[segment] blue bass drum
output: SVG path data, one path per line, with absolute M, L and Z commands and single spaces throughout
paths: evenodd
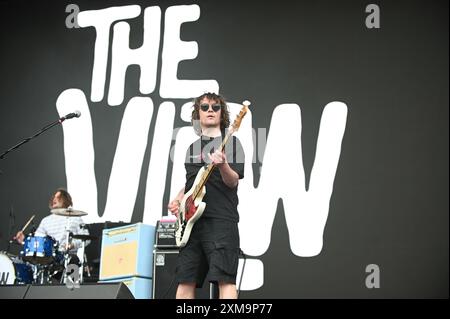
M 28 284 L 31 284 L 33 280 L 33 274 L 32 269 L 30 265 L 25 263 L 17 257 L 12 255 L 0 252 L 0 285 Z

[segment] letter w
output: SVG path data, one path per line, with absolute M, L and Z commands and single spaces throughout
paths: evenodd
M 328 215 L 330 199 L 333 191 L 333 185 L 341 150 L 341 144 L 345 130 L 347 114 L 347 107 L 343 102 L 331 102 L 325 107 L 322 115 L 317 143 L 315 160 L 312 168 L 310 181 L 308 190 L 306 190 L 301 141 L 301 114 L 299 106 L 295 104 L 284 104 L 279 106 L 274 110 L 262 166 L 260 181 L 258 187 L 253 187 L 253 177 L 249 170 L 239 187 L 240 201 L 239 207 L 240 221 L 241 246 L 246 253 L 256 256 L 261 255 L 267 250 L 270 244 L 271 232 L 279 198 L 283 201 L 284 210 L 289 234 L 290 246 L 293 253 L 298 256 L 308 257 L 317 255 L 321 252 L 323 244 L 323 234 Z M 252 158 L 246 153 L 246 163 Z

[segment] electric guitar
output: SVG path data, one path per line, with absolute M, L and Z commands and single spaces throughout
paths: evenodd
M 176 231 L 175 235 L 176 241 L 176 245 L 179 247 L 184 247 L 187 243 L 192 229 L 195 223 L 201 216 L 205 210 L 206 204 L 202 200 L 206 193 L 206 189 L 205 184 L 216 166 L 211 162 L 205 169 L 205 166 L 200 169 L 197 174 L 192 187 L 184 196 L 180 204 L 176 225 L 175 227 Z M 220 151 L 223 151 L 227 142 L 234 132 L 236 132 L 239 128 L 242 120 L 248 110 L 250 103 L 249 101 L 244 101 L 243 106 L 232 125 L 225 136 L 219 148 Z

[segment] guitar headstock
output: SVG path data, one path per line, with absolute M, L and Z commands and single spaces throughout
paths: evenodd
M 246 114 L 248 110 L 248 107 L 251 103 L 247 100 L 245 100 L 242 104 L 243 106 L 233 123 L 231 128 L 232 132 L 234 132 L 238 130 L 241 124 L 243 118 Z

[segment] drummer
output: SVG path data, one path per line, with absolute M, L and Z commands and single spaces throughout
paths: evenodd
M 52 214 L 44 218 L 41 222 L 35 233 L 35 236 L 45 237 L 46 236 L 50 236 L 59 243 L 59 251 L 68 251 L 71 253 L 76 253 L 76 250 L 82 246 L 82 241 L 74 238 L 67 246 L 67 237 L 66 228 L 68 224 L 70 232 L 75 235 L 89 235 L 89 231 L 83 227 L 84 223 L 80 216 L 73 216 L 69 217 L 52 213 Z M 49 208 L 52 210 L 64 209 L 65 208 L 72 207 L 73 204 L 71 196 L 65 189 L 59 188 L 51 197 L 49 201 Z M 19 231 L 14 238 L 18 243 L 23 244 L 25 237 L 23 232 Z M 90 242 L 88 239 L 85 244 L 87 246 Z

